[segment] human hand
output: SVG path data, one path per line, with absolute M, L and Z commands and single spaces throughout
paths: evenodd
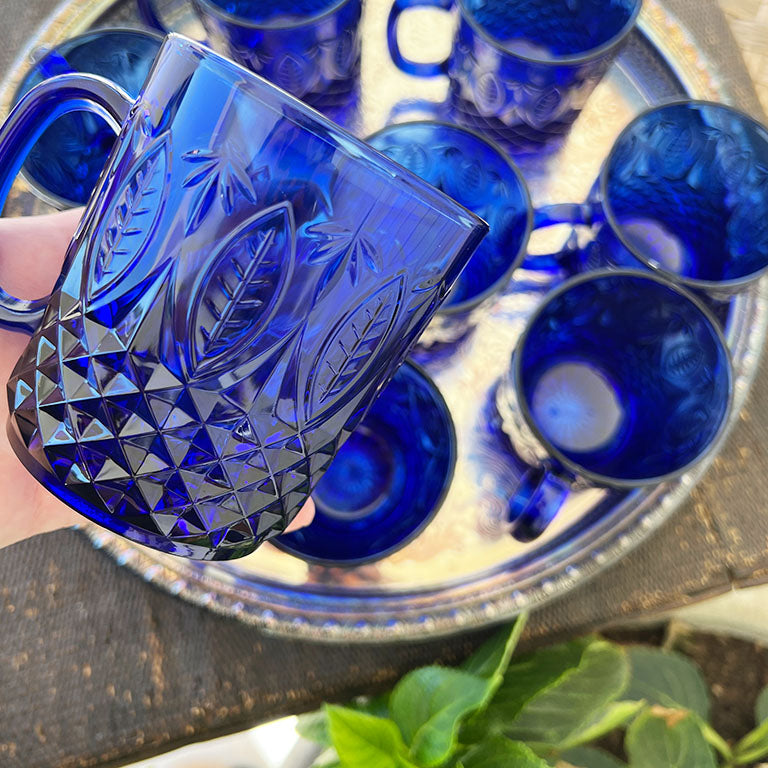
M 0 330 L 0 404 L 0 548 L 34 535 L 77 524 L 84 519 L 52 495 L 29 474 L 16 457 L 9 443 L 5 429 L 8 419 L 8 408 L 5 387 L 15 364 L 28 342 L 28 335 Z M 11 218 L 0 218 L 0 284 L 8 293 L 24 298 L 37 298 L 50 292 L 60 272 L 67 248 L 81 215 L 79 209 L 43 216 Z M 286 531 L 291 531 L 309 524 L 314 516 L 314 504 L 310 498 Z

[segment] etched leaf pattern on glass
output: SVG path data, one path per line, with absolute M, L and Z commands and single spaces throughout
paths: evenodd
M 382 257 L 374 241 L 364 230 L 365 216 L 362 224 L 356 226 L 336 220 L 331 220 L 307 226 L 306 232 L 313 240 L 307 259 L 308 263 L 315 265 L 327 265 L 320 282 L 323 287 L 327 285 L 342 267 L 348 263 L 348 270 L 352 285 L 357 287 L 363 269 L 367 269 L 376 275 L 382 271 Z
M 150 239 L 164 206 L 163 189 L 168 168 L 169 142 L 166 136 L 153 146 L 136 164 L 136 168 L 115 196 L 111 209 L 106 216 L 99 241 L 92 259 L 91 279 L 88 290 L 91 301 L 100 296 L 111 286 L 140 258 Z
M 295 253 L 295 229 L 291 203 L 283 203 L 258 213 L 237 231 L 223 245 L 197 289 L 190 305 L 193 309 L 189 338 L 194 341 L 189 350 L 191 375 L 200 376 L 222 365 L 227 365 L 259 335 L 275 309 L 292 272 Z
M 189 235 L 198 229 L 218 197 L 223 211 L 227 215 L 231 215 L 235 207 L 235 199 L 238 194 L 251 203 L 257 203 L 257 194 L 253 184 L 252 178 L 247 169 L 247 164 L 236 148 L 225 142 L 215 149 L 196 149 L 182 154 L 182 160 L 189 165 L 189 172 L 183 182 L 183 187 L 196 189 L 187 216 L 185 232 Z M 264 169 L 259 169 L 253 176 L 263 175 Z
M 328 410 L 344 392 L 348 390 L 364 370 L 368 361 L 378 352 L 387 337 L 397 312 L 404 286 L 404 278 L 400 276 L 393 279 L 365 299 L 346 315 L 338 325 L 312 366 L 312 375 L 309 382 L 306 400 L 306 421 L 310 421 L 319 414 Z

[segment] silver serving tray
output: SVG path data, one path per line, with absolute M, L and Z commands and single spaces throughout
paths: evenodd
M 145 578 L 189 600 L 277 633 L 328 641 L 382 641 L 441 635 L 506 619 L 560 595 L 610 565 L 657 528 L 686 498 L 714 456 L 678 481 L 626 494 L 574 487 L 561 514 L 541 539 L 524 545 L 508 536 L 502 520 L 507 497 L 514 491 L 519 473 L 502 445 L 485 426 L 492 404 L 493 386 L 504 369 L 528 314 L 537 306 L 548 289 L 547 277 L 519 270 L 507 291 L 482 311 L 476 332 L 449 357 L 421 358 L 451 407 L 458 438 L 458 459 L 451 489 L 432 523 L 411 544 L 377 562 L 347 569 L 310 565 L 267 544 L 249 557 L 229 563 L 198 563 L 160 554 L 91 526 L 85 528 L 92 541 Z M 529 161 L 523 168 L 536 205 L 584 199 L 614 138 L 629 120 L 648 105 L 683 97 L 724 100 L 717 64 L 702 59 L 682 28 L 655 0 L 646 0 L 637 33 L 595 93 L 558 156 Z M 424 117 L 421 101 L 442 101 L 448 88 L 444 79 L 419 80 L 400 73 L 388 60 L 385 29 L 390 0 L 366 0 L 361 108 L 354 132 L 363 137 L 389 122 Z M 60 6 L 32 39 L 0 87 L 0 102 L 5 115 L 16 87 L 37 51 L 89 27 L 136 23 L 132 0 L 71 0 Z M 736 421 L 755 372 L 766 331 L 766 281 L 732 302 L 726 332 L 735 367 L 735 405 L 730 424 Z M 445 56 L 451 35 L 451 19 L 440 11 L 418 10 L 400 24 L 404 52 L 431 59 Z M 182 0 L 166 0 L 161 5 L 175 29 L 200 38 L 203 32 Z M 42 212 L 48 208 L 18 180 L 6 211 L 16 215 Z M 557 228 L 533 236 L 530 251 L 543 254 L 560 246 L 571 233 Z

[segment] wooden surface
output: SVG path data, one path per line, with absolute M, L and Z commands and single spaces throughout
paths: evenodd
M 718 0 L 724 12 L 741 50 L 748 69 L 753 78 L 764 110 L 768 113 L 768 0 Z

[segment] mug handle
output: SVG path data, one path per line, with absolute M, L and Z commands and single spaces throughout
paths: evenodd
M 27 92 L 12 110 L 0 128 L 0 211 L 4 205 L 13 182 L 27 154 L 40 136 L 54 120 L 67 113 L 84 109 L 102 116 L 118 133 L 134 101 L 127 93 L 112 83 L 98 76 L 82 74 L 62 74 L 44 81 Z M 49 297 L 33 300 L 17 299 L 0 288 L 0 327 L 32 334 L 41 322 Z
M 534 210 L 533 230 L 564 224 L 574 226 L 581 226 L 592 227 L 596 222 L 597 209 L 591 203 L 564 203 L 543 206 Z M 549 270 L 563 267 L 564 252 L 533 255 L 526 255 L 522 265 L 526 268 L 533 270 Z
M 511 526 L 511 535 L 519 541 L 528 542 L 538 538 L 552 522 L 564 503 L 568 494 L 568 488 L 565 482 L 549 469 L 545 467 L 529 468 L 523 475 L 515 495 L 510 498 L 507 509 L 507 518 Z
M 407 9 L 417 7 L 434 7 L 448 11 L 453 7 L 453 0 L 394 0 L 387 22 L 387 37 L 390 56 L 397 67 L 408 74 L 420 77 L 429 77 L 447 74 L 449 58 L 441 62 L 423 63 L 411 61 L 403 56 L 399 48 L 397 37 L 397 27 L 400 14 Z M 138 2 L 151 2 L 151 0 L 138 0 Z
M 534 219 L 533 230 L 556 225 L 565 224 L 576 226 L 586 226 L 591 227 L 595 222 L 595 208 L 590 204 L 563 203 L 543 206 L 534 211 Z
M 171 32 L 162 21 L 158 14 L 154 4 L 154 0 L 136 0 L 138 13 L 140 18 L 144 24 L 166 35 Z

